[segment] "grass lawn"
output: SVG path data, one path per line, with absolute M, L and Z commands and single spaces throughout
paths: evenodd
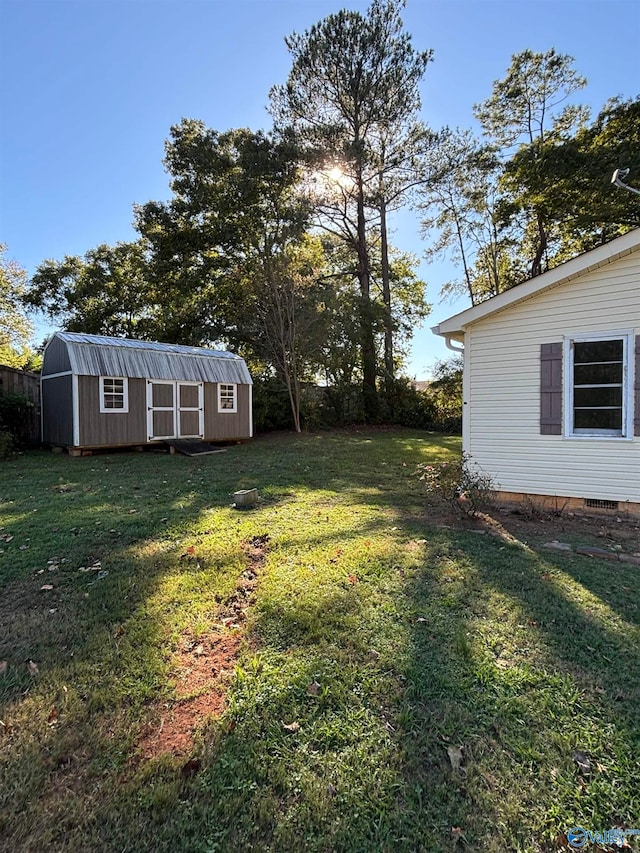
M 38 451 L 0 464 L 0 850 L 15 851 L 203 851 L 546 851 L 567 849 L 566 832 L 576 825 L 594 831 L 615 827 L 640 828 L 640 567 L 543 549 L 543 543 L 557 536 L 549 522 L 530 521 L 527 535 L 500 535 L 432 517 L 414 473 L 417 463 L 445 460 L 460 451 L 457 438 L 406 430 L 362 431 L 301 436 L 276 435 L 199 460 L 153 453 L 117 453 L 77 459 Z M 231 508 L 232 492 L 257 486 L 262 500 L 252 511 Z M 582 544 L 602 544 L 596 522 L 579 534 Z M 640 551 L 636 530 L 630 548 Z

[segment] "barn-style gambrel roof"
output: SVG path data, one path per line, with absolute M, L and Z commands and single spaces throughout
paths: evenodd
M 253 384 L 248 369 L 243 359 L 232 353 L 196 347 L 69 332 L 56 332 L 49 345 L 57 339 L 65 345 L 71 372 L 76 375 L 95 376 L 109 376 L 219 383 Z

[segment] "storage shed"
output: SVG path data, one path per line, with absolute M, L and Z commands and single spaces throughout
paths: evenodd
M 206 441 L 244 440 L 252 437 L 252 381 L 244 359 L 229 352 L 186 346 L 65 332 L 57 332 L 49 341 L 44 351 L 41 380 L 42 402 L 42 442 L 74 449 L 144 445 L 174 439 L 200 439 Z

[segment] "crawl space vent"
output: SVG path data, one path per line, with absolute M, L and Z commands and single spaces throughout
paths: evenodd
M 597 499 L 584 499 L 584 507 L 587 508 L 601 509 L 612 510 L 618 510 L 618 502 L 609 500 Z

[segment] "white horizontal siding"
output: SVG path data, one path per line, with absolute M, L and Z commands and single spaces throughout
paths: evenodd
M 599 269 L 472 324 L 465 333 L 465 413 L 464 446 L 479 466 L 492 475 L 503 491 L 640 502 L 640 437 L 633 440 L 577 439 L 540 435 L 540 344 L 561 341 L 565 335 L 632 330 L 640 336 L 640 253 L 636 252 Z

